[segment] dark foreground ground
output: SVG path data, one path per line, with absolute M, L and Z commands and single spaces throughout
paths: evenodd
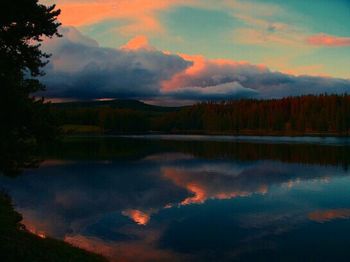
M 15 211 L 9 197 L 2 193 L 0 193 L 0 261 L 79 261 L 106 261 L 102 256 L 82 250 L 62 241 L 50 238 L 43 238 L 35 235 L 27 231 L 24 226 L 20 223 L 22 219 L 21 215 Z

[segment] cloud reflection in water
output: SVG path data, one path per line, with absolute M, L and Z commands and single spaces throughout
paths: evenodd
M 239 257 L 243 254 L 273 249 L 276 244 L 272 237 L 282 235 L 302 227 L 311 221 L 324 222 L 336 218 L 349 218 L 349 209 L 320 208 L 313 197 L 324 198 L 325 194 L 323 186 L 325 181 L 330 185 L 340 179 L 348 179 L 348 171 L 335 166 L 325 166 L 284 162 L 273 160 L 249 160 L 245 161 L 218 157 L 200 157 L 193 154 L 168 149 L 162 153 L 151 153 L 139 158 L 120 161 L 116 159 L 86 161 L 73 159 L 66 161 L 55 159 L 49 160 L 36 170 L 29 170 L 22 176 L 12 179 L 1 177 L 0 182 L 2 187 L 9 191 L 24 218 L 24 222 L 31 231 L 63 239 L 75 245 L 104 254 L 111 259 L 131 261 L 136 257 L 149 261 L 194 260 L 210 258 L 210 254 L 221 254 L 223 260 Z

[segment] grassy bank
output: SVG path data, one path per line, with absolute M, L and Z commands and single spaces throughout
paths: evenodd
M 9 197 L 2 193 L 0 193 L 0 261 L 106 261 L 102 256 L 82 250 L 62 241 L 50 238 L 43 238 L 35 235 L 27 231 L 24 226 L 20 223 L 22 219 L 21 215 L 15 211 Z

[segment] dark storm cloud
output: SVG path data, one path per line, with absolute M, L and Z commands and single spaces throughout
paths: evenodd
M 45 47 L 48 51 L 53 53 L 51 64 L 46 68 L 47 74 L 43 79 L 48 88 L 44 94 L 48 97 L 63 98 L 70 98 L 91 99 L 105 97 L 134 98 L 154 97 L 160 95 L 160 86 L 161 82 L 172 77 L 175 74 L 184 70 L 191 65 L 191 62 L 187 61 L 176 55 L 171 55 L 155 50 L 137 49 L 139 50 L 129 50 L 105 48 L 100 47 L 91 40 L 89 41 L 76 30 L 73 28 L 64 28 L 63 33 L 65 36 L 61 39 L 53 40 L 48 42 Z
M 263 98 L 274 98 L 307 94 L 334 93 L 345 93 L 350 91 L 350 80 L 326 77 L 302 76 L 295 76 L 269 70 L 266 66 L 221 59 L 215 60 L 206 59 L 202 56 L 174 55 L 159 51 L 149 46 L 132 49 L 124 48 L 116 49 L 100 47 L 97 42 L 83 35 L 73 27 L 65 27 L 61 29 L 64 38 L 49 40 L 44 43 L 44 49 L 52 54 L 51 63 L 44 69 L 47 73 L 42 80 L 47 86 L 47 90 L 40 94 L 50 98 L 96 99 L 101 98 L 121 98 L 154 99 L 164 98 L 176 100 L 215 100 L 250 97 Z

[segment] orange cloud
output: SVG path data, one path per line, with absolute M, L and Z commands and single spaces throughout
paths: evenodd
M 236 61 L 228 59 L 208 59 L 201 55 L 191 55 L 180 53 L 176 54 L 187 61 L 192 62 L 192 66 L 190 66 L 186 69 L 176 74 L 170 79 L 162 82 L 162 89 L 165 91 L 169 91 L 183 87 L 187 87 L 191 86 L 193 80 L 204 76 L 209 74 L 214 80 L 220 78 L 222 74 L 220 69 L 226 70 L 230 69 L 231 73 L 240 68 L 248 67 L 252 66 L 248 62 L 244 61 Z M 265 65 L 259 64 L 261 65 L 254 65 L 254 69 L 260 72 L 263 72 L 269 69 Z M 210 73 L 211 69 L 214 72 Z
M 129 210 L 122 211 L 122 214 L 129 217 L 136 223 L 140 225 L 147 225 L 150 219 L 150 215 L 146 213 L 136 209 L 127 209 Z
M 350 46 L 350 37 L 339 37 L 330 35 L 322 34 L 318 34 L 316 35 L 310 36 L 307 40 L 308 43 L 312 45 L 323 46 L 329 47 L 333 47 Z
M 217 178 L 205 175 L 201 175 L 198 173 L 194 173 L 184 172 L 175 168 L 165 167 L 161 169 L 165 177 L 170 180 L 175 184 L 186 189 L 194 195 L 186 198 L 178 204 L 180 205 L 197 204 L 203 203 L 209 199 L 229 199 L 239 197 L 249 196 L 253 193 L 265 194 L 268 190 L 267 186 L 263 184 L 258 187 L 255 192 L 250 192 L 243 190 L 242 191 L 224 187 L 222 184 L 217 185 L 216 182 Z
M 133 38 L 124 45 L 120 47 L 123 49 L 128 50 L 148 49 L 147 50 L 153 49 L 152 48 L 149 44 L 148 38 L 147 37 L 143 35 L 140 35 Z
M 170 79 L 162 82 L 162 88 L 166 91 L 178 88 L 179 87 L 183 86 L 186 81 L 187 77 L 194 76 L 204 70 L 206 65 L 206 61 L 203 55 L 197 55 L 177 54 L 184 59 L 193 63 L 192 66 L 188 67 L 186 70 L 175 75 Z
M 330 221 L 336 219 L 349 219 L 350 217 L 350 209 L 329 209 L 331 210 L 327 210 L 315 211 L 308 214 L 308 218 L 313 221 L 319 222 L 321 223 Z
M 194 203 L 203 203 L 208 197 L 207 193 L 204 188 L 197 184 L 193 183 L 188 183 L 190 184 L 186 184 L 185 186 L 187 190 L 194 194 L 194 196 L 190 197 L 187 198 L 180 203 L 182 205 L 186 205 Z
M 61 10 L 60 20 L 64 25 L 79 26 L 92 24 L 113 19 L 124 19 L 128 23 L 120 28 L 120 33 L 128 35 L 133 34 L 138 34 L 141 32 L 158 33 L 164 30 L 156 16 L 156 13 L 162 10 L 166 10 L 174 6 L 188 4 L 193 1 L 177 0 L 172 1 L 156 0 L 149 1 L 147 0 L 117 0 L 106 0 L 102 1 L 94 0 L 86 1 L 74 0 L 72 1 L 58 0 L 57 5 Z

